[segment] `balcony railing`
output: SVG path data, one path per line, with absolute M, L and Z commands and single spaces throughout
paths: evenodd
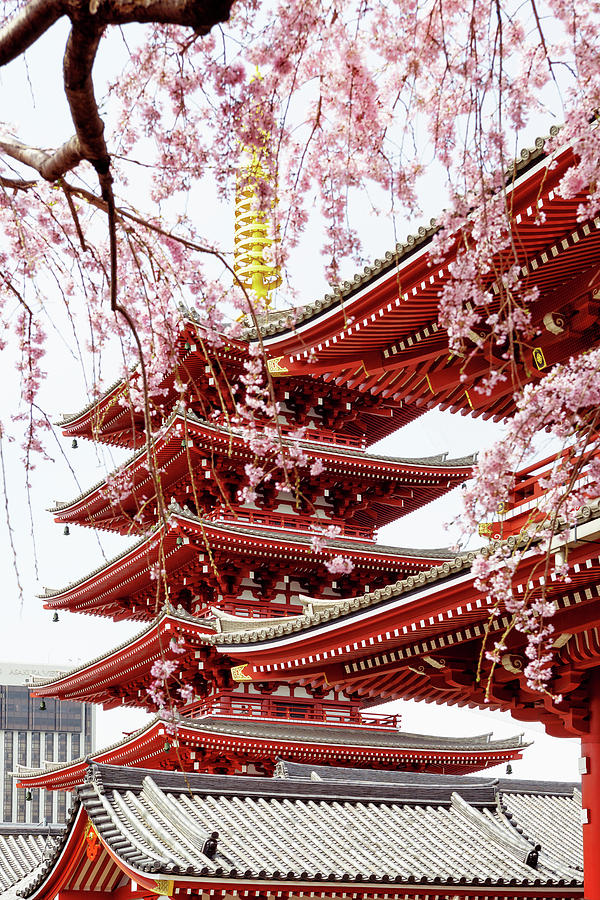
M 305 431 L 305 436 L 302 441 L 318 444 L 320 443 L 361 450 L 365 449 L 366 442 L 364 438 L 360 437 L 343 436 L 331 431 L 319 427 L 312 429 L 308 427 Z M 297 431 L 297 427 L 292 427 L 281 425 L 281 433 L 287 438 L 290 433 Z
M 307 532 L 311 532 L 315 525 L 315 518 L 307 517 L 300 514 L 296 515 L 258 512 L 242 509 L 234 511 L 227 509 L 219 509 L 211 512 L 204 517 L 208 520 L 230 522 L 237 525 L 252 524 L 270 528 L 297 532 L 303 525 Z M 343 523 L 339 523 L 342 532 L 339 536 L 343 538 L 351 538 L 366 541 L 373 541 L 373 530 L 348 526 Z M 322 519 L 320 523 L 325 528 L 337 523 Z
M 214 717 L 271 720 L 347 726 L 359 726 L 396 732 L 400 726 L 401 717 L 397 715 L 388 715 L 372 713 L 364 713 L 353 707 L 320 701 L 310 702 L 299 700 L 265 697 L 220 695 L 205 701 L 192 704 L 186 708 L 186 714 L 195 718 Z

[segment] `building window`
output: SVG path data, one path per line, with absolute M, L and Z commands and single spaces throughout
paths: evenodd
M 33 733 L 31 740 L 31 763 L 32 767 L 37 768 L 40 766 L 40 759 L 41 737 L 39 733 Z
M 54 761 L 54 734 L 50 733 L 46 733 L 45 738 L 45 761 Z
M 85 722 L 85 754 L 88 754 L 92 752 L 92 738 L 93 716 L 93 707 L 89 704 L 84 704 Z
M 27 765 L 27 734 L 24 732 L 19 732 L 18 737 L 18 756 L 17 760 L 20 765 Z
M 12 795 L 13 791 L 13 778 L 11 774 L 13 767 L 13 732 L 7 731 L 4 735 L 4 782 L 3 817 L 4 821 L 11 821 L 13 813 Z
M 45 790 L 44 807 L 44 817 L 47 823 L 54 823 L 53 810 L 53 794 L 51 791 Z
M 29 689 L 25 687 L 11 685 L 6 688 L 5 713 L 6 728 L 14 730 L 22 729 L 27 730 L 30 724 L 29 719 L 29 708 L 30 702 L 29 693 Z
M 63 791 L 59 791 L 57 801 L 57 821 L 60 823 L 64 823 L 66 819 L 66 793 Z
M 32 793 L 31 810 L 32 808 L 31 821 L 35 823 L 40 822 L 40 789 L 33 789 Z
M 70 759 L 77 759 L 80 755 L 80 734 L 73 734 L 71 737 L 71 750 Z
M 62 701 L 59 706 L 60 723 L 59 727 L 61 731 L 72 732 L 81 732 L 83 728 L 83 704 L 69 701 Z
M 57 701 L 54 699 L 32 698 L 33 711 L 33 729 L 37 731 L 44 731 L 48 732 L 57 730 Z M 45 708 L 41 709 L 42 701 Z
M 63 762 L 67 761 L 67 734 L 63 733 L 59 733 L 58 738 L 58 762 Z
M 21 788 L 17 788 L 17 822 L 24 823 L 26 819 L 26 809 L 25 790 Z

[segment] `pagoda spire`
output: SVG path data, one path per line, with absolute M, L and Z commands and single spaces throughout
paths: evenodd
M 268 249 L 276 243 L 268 208 L 274 209 L 276 204 L 274 187 L 275 177 L 270 167 L 269 134 L 264 128 L 259 128 L 259 145 L 245 146 L 242 151 L 247 158 L 245 163 L 239 170 L 236 189 L 235 227 L 234 244 L 234 271 L 239 284 L 247 291 L 253 293 L 261 306 L 269 307 L 272 301 L 270 295 L 281 283 L 280 267 L 270 260 Z M 262 80 L 258 69 L 252 80 Z

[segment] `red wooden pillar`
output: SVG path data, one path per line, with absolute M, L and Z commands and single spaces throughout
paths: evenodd
M 584 867 L 584 893 L 586 900 L 600 900 L 600 668 L 596 668 L 590 673 L 589 684 L 589 731 L 581 737 L 582 775 L 583 841 Z

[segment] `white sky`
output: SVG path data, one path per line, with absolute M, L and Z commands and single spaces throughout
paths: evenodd
M 3 624 L 5 641 L 0 652 L 5 660 L 55 664 L 69 668 L 106 651 L 142 629 L 139 624 L 115 623 L 87 616 L 62 613 L 56 625 L 35 595 L 44 586 L 61 587 L 101 564 L 99 539 L 89 530 L 73 527 L 68 538 L 45 510 L 56 501 L 69 499 L 80 493 L 65 459 L 72 465 L 83 489 L 101 479 L 113 462 L 105 453 L 81 442 L 76 450 L 56 430 L 55 462 L 40 463 L 32 476 L 31 498 L 39 575 L 34 564 L 28 510 L 19 455 L 14 445 L 6 448 L 8 498 L 24 593 L 23 605 L 19 604 L 4 516 L 0 525 L 0 558 L 3 570 Z M 30 56 L 28 73 L 20 61 L 0 72 L 0 95 L 4 114 L 21 138 L 46 146 L 57 144 L 70 134 L 64 117 L 65 103 L 59 90 L 64 28 L 60 23 Z M 534 746 L 525 751 L 525 760 L 513 764 L 514 776 L 566 780 L 577 779 L 578 741 L 550 739 L 538 728 L 525 728 L 509 716 L 411 703 L 393 703 L 385 710 L 401 712 L 405 731 L 447 735 L 472 735 L 492 731 L 499 739 L 523 731 Z M 432 413 L 424 416 L 381 444 L 387 454 L 423 456 L 445 451 L 456 457 L 488 445 L 499 432 L 495 425 L 448 414 Z M 380 540 L 405 546 L 438 547 L 452 542 L 442 525 L 457 512 L 458 492 L 382 530 Z M 42 403 L 53 419 L 81 408 L 87 400 L 80 370 L 57 338 L 53 340 Z M 318 247 L 307 242 L 297 257 L 296 286 L 307 303 L 324 292 Z M 137 711 L 127 710 L 98 714 L 98 747 L 106 746 L 141 723 L 145 716 Z M 0 419 L 6 420 L 18 404 L 18 390 L 9 354 L 0 355 Z M 204 185 L 201 208 L 210 211 L 211 238 L 220 237 L 225 245 L 233 231 L 232 211 L 214 213 L 215 202 L 208 185 Z M 389 222 L 373 221 L 365 211 L 365 230 L 369 237 L 368 252 L 379 256 L 397 240 Z M 104 534 L 100 540 L 107 558 L 123 550 L 127 539 Z M 434 189 L 424 200 L 426 219 L 437 211 L 439 193 Z M 111 42 L 101 58 L 100 68 L 109 65 L 114 47 Z M 400 225 L 401 238 L 415 226 Z M 35 103 L 27 87 L 27 79 L 32 81 Z

